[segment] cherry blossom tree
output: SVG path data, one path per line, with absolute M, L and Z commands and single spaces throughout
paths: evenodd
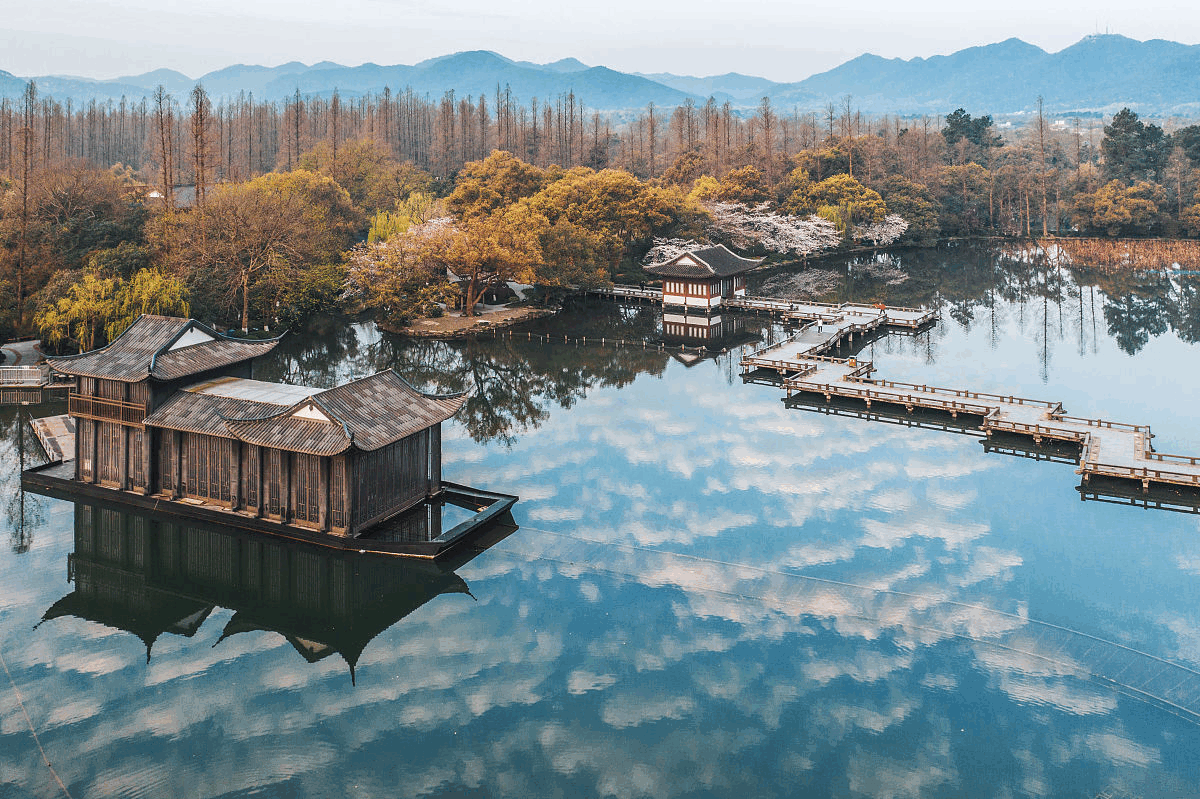
M 861 242 L 870 241 L 875 246 L 885 246 L 895 243 L 908 229 L 908 222 L 897 214 L 889 214 L 879 222 L 857 227 L 853 231 L 854 239 Z
M 749 207 L 739 203 L 714 203 L 706 206 L 712 218 L 709 228 L 717 237 L 725 239 L 741 249 L 758 245 L 769 251 L 805 256 L 836 247 L 841 243 L 841 234 L 833 223 L 815 215 L 804 218 L 785 215 L 772 211 L 768 202 Z

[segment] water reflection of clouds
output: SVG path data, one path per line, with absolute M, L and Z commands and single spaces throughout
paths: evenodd
M 503 796 L 543 795 L 549 789 L 618 797 L 765 792 L 762 771 L 793 776 L 803 792 L 808 771 L 842 762 L 849 792 L 869 796 L 920 796 L 980 788 L 980 783 L 954 765 L 972 756 L 942 714 L 969 689 L 1021 734 L 1012 739 L 1017 776 L 985 787 L 979 795 L 1062 795 L 1062 772 L 1094 771 L 1113 763 L 1141 769 L 1164 760 L 1153 731 L 1126 732 L 1118 695 L 1089 677 L 1088 665 L 1022 613 L 998 613 L 989 608 L 1025 605 L 1018 574 L 1034 560 L 995 531 L 1004 510 L 979 512 L 990 462 L 972 439 L 786 410 L 769 389 L 718 386 L 674 366 L 667 377 L 687 395 L 687 420 L 673 410 L 636 411 L 663 389 L 640 380 L 620 392 L 601 388 L 504 452 L 474 445 L 462 430 L 447 429 L 448 478 L 518 492 L 523 498 L 518 512 L 536 523 L 461 570 L 477 599 L 442 596 L 371 642 L 359 662 L 359 685 L 351 689 L 340 659 L 307 664 L 273 633 L 243 634 L 212 649 L 213 629 L 191 638 L 161 638 L 148 668 L 136 639 L 82 622 L 67 633 L 80 652 L 60 653 L 36 635 L 25 650 L 11 618 L 6 618 L 5 652 L 16 652 L 40 724 L 52 724 L 52 755 L 72 755 L 86 793 L 148 786 L 167 795 L 186 780 L 212 794 L 284 785 L 310 795 L 418 795 L 478 791 Z M 1196 625 L 1186 614 L 1165 612 L 1153 621 L 1194 654 Z M 62 583 L 59 547 L 47 536 L 37 542 L 55 555 L 22 587 Z M 16 736 L 25 730 L 13 701 L 0 697 L 0 732 Z M 156 765 L 145 767 L 127 741 L 155 738 Z M 1200 557 L 1184 552 L 1174 562 L 1183 574 L 1200 574 Z M 91 696 L 56 705 L 59 696 L 72 696 L 85 674 Z M 208 748 L 202 775 L 187 752 Z M 807 579 L 796 571 L 835 577 L 853 586 Z M 668 548 L 706 557 L 646 551 Z M 30 763 L 27 784 L 41 784 Z

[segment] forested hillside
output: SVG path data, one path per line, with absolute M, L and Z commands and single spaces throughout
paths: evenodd
M 365 310 L 396 324 L 455 305 L 470 312 L 486 288 L 509 279 L 536 284 L 549 291 L 638 277 L 638 264 L 703 240 L 722 242 L 754 254 L 796 259 L 839 248 L 928 243 L 952 236 L 1200 236 L 1200 126 L 1163 130 L 1125 109 L 1102 124 L 1035 113 L 1026 126 L 999 129 L 990 117 L 964 111 L 906 119 L 865 115 L 849 99 L 818 113 L 781 113 L 765 98 L 750 117 L 712 99 L 665 109 L 651 105 L 623 123 L 584 109 L 574 94 L 526 103 L 509 91 L 428 102 L 407 90 L 351 99 L 294 94 L 287 102 L 257 102 L 246 96 L 214 103 L 199 85 L 182 105 L 164 89 L 139 104 L 73 106 L 27 86 L 19 102 L 0 107 L 0 332 L 36 332 L 64 350 L 103 341 L 137 312 L 188 312 L 235 328 L 274 328 L 298 323 L 314 311 Z

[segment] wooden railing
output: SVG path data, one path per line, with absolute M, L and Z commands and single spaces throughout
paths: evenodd
M 1082 424 L 1092 427 L 1117 430 L 1136 433 L 1149 433 L 1151 428 L 1147 425 L 1138 425 L 1098 419 L 1094 419 L 1064 415 L 1056 415 L 1056 419 L 1067 422 Z
M 1047 438 L 1055 440 L 1070 441 L 1082 443 L 1088 440 L 1089 434 L 1082 431 L 1077 431 L 1062 427 L 1012 421 L 1004 419 L 997 419 L 993 417 L 988 419 L 985 424 L 986 428 L 1003 432 L 1011 432 L 1025 434 L 1035 438 Z
M 1151 452 L 1146 454 L 1146 459 L 1159 461 L 1193 465 L 1194 466 L 1200 464 L 1200 457 L 1192 456 L 1184 456 Z
M 615 285 L 607 289 L 597 289 L 596 293 L 604 293 L 624 297 L 634 297 L 646 299 L 659 299 L 663 296 L 661 290 L 650 288 L 641 288 L 636 286 L 620 285 Z
M 68 413 L 72 416 L 102 421 L 111 421 L 125 425 L 142 427 L 148 411 L 145 404 L 81 395 L 72 392 L 69 396 Z
M 1134 467 L 1094 462 L 1081 466 L 1081 471 L 1089 474 L 1171 484 L 1193 486 L 1200 486 L 1200 473 L 1184 473 L 1146 467 Z
M 868 388 L 869 383 L 845 383 L 819 384 L 788 378 L 783 382 L 786 389 L 815 392 L 873 401 L 913 408 L 919 407 L 950 412 L 984 416 L 992 410 L 989 406 L 980 405 L 942 398 L 932 395 L 910 395 L 882 392 Z
M 1009 404 L 1033 406 L 1054 409 L 1059 407 L 1061 403 L 1023 398 L 1010 395 L 1002 395 L 958 389 L 954 389 L 881 379 L 872 379 L 867 381 L 877 386 L 942 394 L 963 398 L 987 400 Z
M 40 386 L 49 381 L 49 366 L 0 366 L 0 385 L 7 386 Z

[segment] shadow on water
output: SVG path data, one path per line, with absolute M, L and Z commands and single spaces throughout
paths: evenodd
M 280 634 L 305 660 L 314 663 L 335 654 L 343 658 L 354 681 L 357 662 L 370 640 L 442 594 L 471 594 L 468 585 L 455 571 L 518 528 L 510 515 L 505 515 L 486 531 L 446 559 L 438 561 L 336 550 L 206 524 L 183 524 L 109 505 L 77 502 L 74 513 L 74 551 L 68 556 L 67 573 L 75 588 L 44 611 L 41 623 L 72 616 L 134 634 L 144 642 L 148 664 L 154 644 L 165 634 L 192 638 L 218 606 L 233 611 L 214 647 L 240 633 L 266 631 Z

